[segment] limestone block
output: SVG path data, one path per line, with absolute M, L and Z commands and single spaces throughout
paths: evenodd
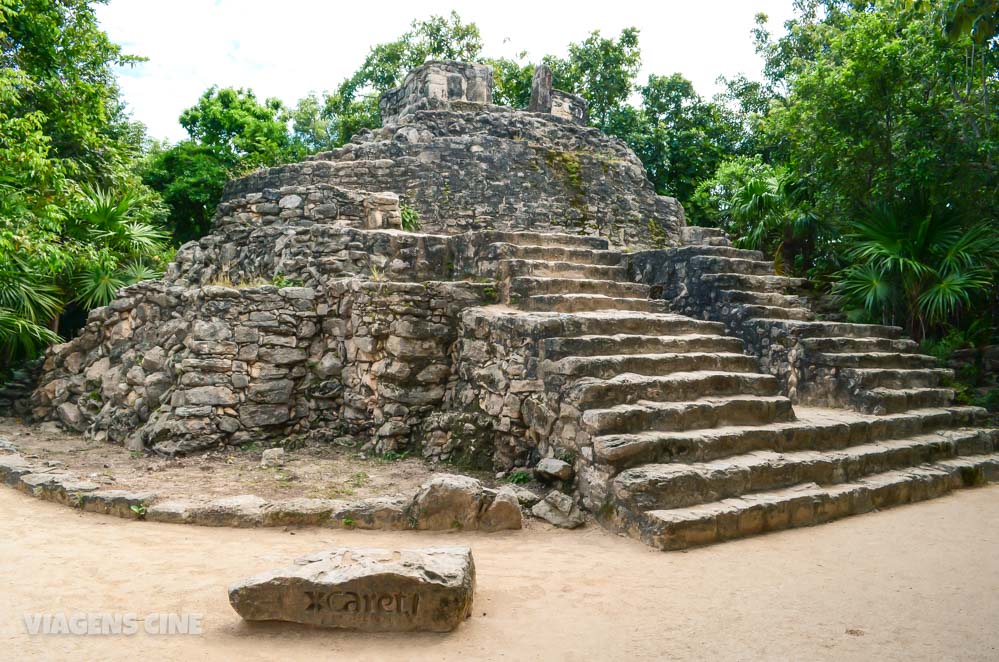
M 260 574 L 233 585 L 229 590 L 230 603 L 243 619 L 254 621 L 280 620 L 323 627 L 378 632 L 405 631 L 450 632 L 471 615 L 475 584 L 475 571 L 471 551 L 462 547 L 437 547 L 421 549 L 396 551 L 385 549 L 334 549 L 310 555 L 296 561 L 293 566 Z

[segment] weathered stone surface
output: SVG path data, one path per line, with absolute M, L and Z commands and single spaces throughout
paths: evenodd
M 261 461 L 261 468 L 267 468 L 276 467 L 284 465 L 285 457 L 285 452 L 283 448 L 271 448 L 263 451 Z
M 571 465 L 564 461 L 553 458 L 544 458 L 537 463 L 534 469 L 535 476 L 540 480 L 547 482 L 558 481 L 566 481 L 572 479 L 573 471 Z
M 296 561 L 296 565 L 255 576 L 229 587 L 230 603 L 243 619 L 253 621 L 286 621 L 324 627 L 376 632 L 411 631 L 447 632 L 454 629 L 471 615 L 475 586 L 475 569 L 470 549 L 461 547 L 439 547 L 397 551 L 385 549 L 335 549 L 310 555 Z
M 585 523 L 585 517 L 569 495 L 553 490 L 545 498 L 534 505 L 531 511 L 534 516 L 544 520 L 560 528 L 576 528 Z
M 476 479 L 466 476 L 450 474 L 441 474 L 432 478 L 422 486 L 414 499 L 411 510 L 416 523 L 415 528 L 435 530 L 453 528 L 476 528 L 480 509 L 484 507 L 485 496 L 482 484 Z

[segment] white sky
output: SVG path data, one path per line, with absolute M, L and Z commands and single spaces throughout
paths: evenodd
M 129 53 L 148 57 L 150 61 L 120 73 L 120 84 L 134 119 L 146 123 L 151 137 L 178 140 L 187 136 L 176 120 L 211 85 L 253 88 L 259 99 L 276 96 L 290 105 L 309 92 L 332 89 L 359 66 L 371 46 L 400 36 L 414 19 L 457 10 L 464 22 L 474 21 L 482 32 L 486 56 L 513 56 L 525 49 L 533 61 L 545 54 L 565 55 L 567 43 L 582 41 L 594 28 L 615 38 L 624 27 L 639 27 L 643 64 L 640 81 L 652 73 L 668 75 L 678 71 L 692 81 L 700 94 L 710 96 L 717 91 L 716 77 L 741 73 L 758 79 L 762 63 L 754 54 L 751 33 L 755 13 L 767 13 L 771 32 L 781 33 L 784 21 L 792 15 L 792 0 L 609 0 L 568 3 L 509 0 L 442 0 L 351 2 L 328 0 L 113 0 L 96 10 L 104 30 Z

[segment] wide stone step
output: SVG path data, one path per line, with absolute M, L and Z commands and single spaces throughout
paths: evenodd
M 510 282 L 509 289 L 511 297 L 516 296 L 523 298 L 535 295 L 578 294 L 592 294 L 618 298 L 637 299 L 647 299 L 649 295 L 649 286 L 643 284 L 606 280 L 557 278 L 547 277 L 515 277 Z
M 741 259 L 759 261 L 764 259 L 764 254 L 760 251 L 736 248 L 728 246 L 694 245 L 687 245 L 669 249 L 670 255 L 687 262 L 697 256 L 708 256 Z
M 751 395 L 771 396 L 778 393 L 779 385 L 775 376 L 754 373 L 738 373 L 711 371 L 681 372 L 660 376 L 651 376 L 628 373 L 605 379 L 584 379 L 577 382 L 568 389 L 565 399 L 581 409 L 614 406 L 620 404 L 632 404 L 641 401 L 688 401 L 710 396 Z
M 954 489 L 979 485 L 999 479 L 999 453 L 956 458 L 910 468 L 870 475 L 856 481 L 821 487 L 816 484 L 808 484 L 678 509 L 646 511 L 642 514 L 619 513 L 615 524 L 633 536 L 661 550 L 680 549 L 795 527 L 819 524 L 847 516 L 938 497 Z
M 519 276 L 574 278 L 590 278 L 600 280 L 615 280 L 622 281 L 626 279 L 627 275 L 626 269 L 621 266 L 613 266 L 567 262 L 556 262 L 540 260 L 527 260 L 509 259 L 498 262 L 498 279 L 503 280 Z
M 693 352 L 741 353 L 744 348 L 742 341 L 736 338 L 724 336 L 699 334 L 675 335 L 638 335 L 617 334 L 613 335 L 548 338 L 543 341 L 542 350 L 543 359 L 556 360 L 572 356 L 604 356 L 618 354 L 663 354 Z
M 718 289 L 727 290 L 736 290 L 783 293 L 804 287 L 808 281 L 804 279 L 772 275 L 754 275 L 735 273 L 706 273 L 701 276 L 702 282 Z
M 744 354 L 732 353 L 691 352 L 687 353 L 655 354 L 627 354 L 607 356 L 574 356 L 555 361 L 546 361 L 541 364 L 541 371 L 547 375 L 562 375 L 570 377 L 590 377 L 602 379 L 609 379 L 625 373 L 632 373 L 636 375 L 657 376 L 666 375 L 677 372 L 708 371 L 740 372 L 744 373 L 757 371 L 757 359 Z
M 952 403 L 955 393 L 953 389 L 939 388 L 913 388 L 901 389 L 875 388 L 858 392 L 857 399 L 860 410 L 866 413 L 878 415 L 888 414 L 911 410 L 938 407 L 946 407 Z
M 803 297 L 772 292 L 762 292 L 735 290 L 720 290 L 719 299 L 728 303 L 743 304 L 753 304 L 767 306 L 774 306 L 787 308 L 794 307 L 802 308 L 807 307 L 807 300 Z
M 800 341 L 803 347 L 811 352 L 856 353 L 881 352 L 895 352 L 910 353 L 918 350 L 919 346 L 915 341 L 908 339 L 897 339 L 874 337 L 819 337 L 817 338 L 804 338 Z
M 584 411 L 581 417 L 582 426 L 594 436 L 613 434 L 631 433 L 648 430 L 671 431 L 710 428 L 726 425 L 764 424 L 784 420 L 791 420 L 794 416 L 790 401 L 782 396 L 732 396 L 728 397 L 705 398 L 679 403 L 646 401 L 603 409 L 592 409 Z
M 783 319 L 788 320 L 809 320 L 814 318 L 814 313 L 809 309 L 798 307 L 788 307 L 761 305 L 741 305 L 743 317 L 750 318 Z
M 760 318 L 756 323 L 765 326 L 773 324 L 785 327 L 789 332 L 793 333 L 803 339 L 826 337 L 877 338 L 897 339 L 901 337 L 902 331 L 901 327 L 869 324 L 858 324 L 842 322 L 822 321 L 770 320 Z
M 538 261 L 563 262 L 612 266 L 620 266 L 622 255 L 619 251 L 599 250 L 594 250 L 582 248 L 568 248 L 556 246 L 522 245 L 506 243 L 494 243 L 487 247 L 484 258 L 497 260 L 514 259 Z
M 809 450 L 834 450 L 865 443 L 920 435 L 943 429 L 980 424 L 988 414 L 984 409 L 976 407 L 958 407 L 918 410 L 882 416 L 867 416 L 848 411 L 796 406 L 797 420 L 757 426 L 729 426 L 710 429 L 669 432 L 651 431 L 594 437 L 593 446 L 597 462 L 620 469 L 647 463 L 668 462 L 705 462 L 731 456 L 763 450 L 786 452 Z
M 820 352 L 808 355 L 808 361 L 817 365 L 850 368 L 879 368 L 914 369 L 939 367 L 940 363 L 935 357 L 921 354 L 890 352 L 868 352 L 862 353 L 834 352 Z
M 807 483 L 826 485 L 855 481 L 865 476 L 969 454 L 990 453 L 996 450 L 997 431 L 971 429 L 942 434 L 929 434 L 912 438 L 878 442 L 850 447 L 836 451 L 802 451 L 790 453 L 760 451 L 706 463 L 685 464 L 679 463 L 645 465 L 624 471 L 615 478 L 612 485 L 612 497 L 621 507 L 633 510 L 674 509 Z
M 512 303 L 524 310 L 531 311 L 548 311 L 564 313 L 610 310 L 623 310 L 652 313 L 664 313 L 668 311 L 668 305 L 664 302 L 638 298 L 630 298 L 612 297 L 596 294 L 550 294 L 529 296 Z
M 940 386 L 943 380 L 952 378 L 954 374 L 952 370 L 943 368 L 909 369 L 877 368 L 870 369 L 840 368 L 838 377 L 846 381 L 852 388 L 867 389 L 882 388 L 895 389 L 918 388 L 934 388 Z
M 690 267 L 704 272 L 742 274 L 766 276 L 774 275 L 774 263 L 770 261 L 711 255 L 698 255 L 690 258 L 689 263 Z
M 684 334 L 719 335 L 724 334 L 724 325 L 718 322 L 700 320 L 673 313 L 651 313 L 640 311 L 618 310 L 597 310 L 566 313 L 547 311 L 530 313 L 530 317 L 537 321 L 541 329 L 542 337 L 610 336 L 620 334 L 675 336 Z
M 571 248 L 590 250 L 607 250 L 610 242 L 604 238 L 591 236 L 575 235 L 560 233 L 515 232 L 499 231 L 482 231 L 477 234 L 483 237 L 483 243 L 504 243 L 525 246 L 537 246 Z

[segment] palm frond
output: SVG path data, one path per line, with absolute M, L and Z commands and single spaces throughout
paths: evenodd
M 43 348 L 60 340 L 59 335 L 47 328 L 20 316 L 14 310 L 0 308 L 0 351 L 5 357 L 22 356 L 30 358 L 38 354 Z
M 76 290 L 76 299 L 86 310 L 107 305 L 113 300 L 118 290 L 128 284 L 121 273 L 102 264 L 93 263 L 80 270 L 73 279 Z

